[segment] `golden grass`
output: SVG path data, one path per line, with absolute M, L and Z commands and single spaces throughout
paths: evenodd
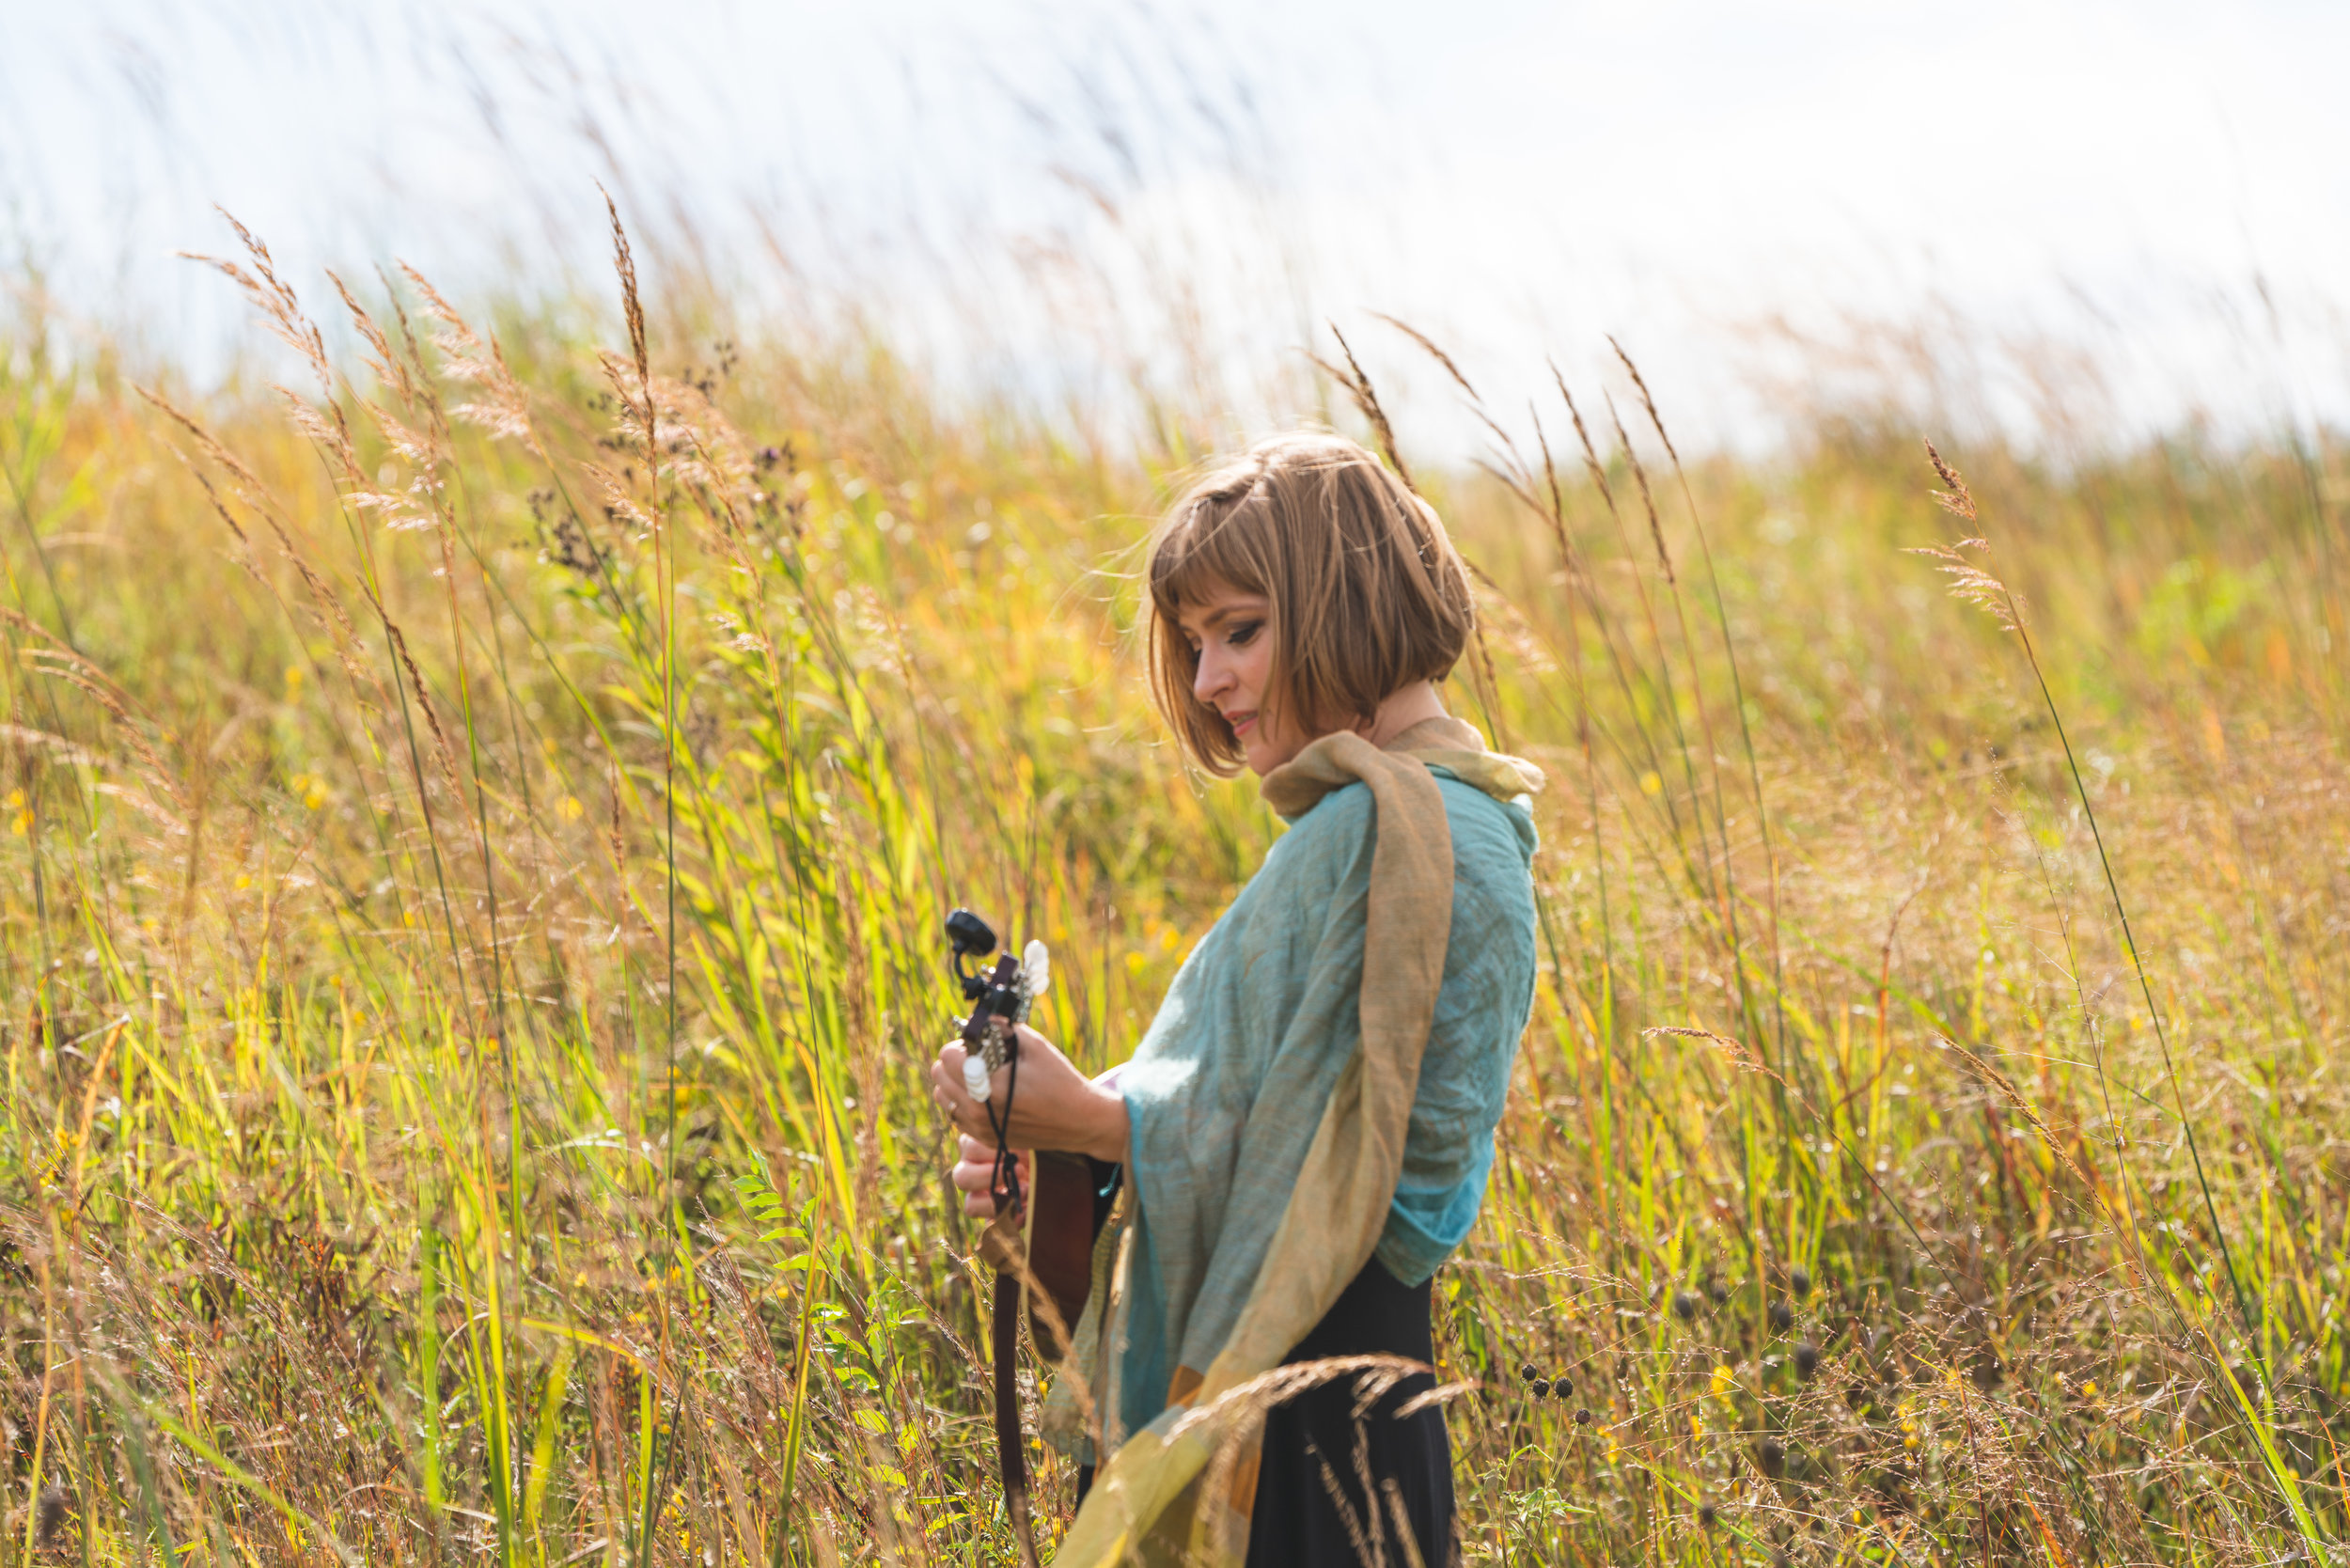
M 13 337 L 0 358 L 6 518 L 0 867 L 0 1290 L 12 1554 L 38 1560 L 1005 1561 L 1010 1549 L 992 1475 L 973 1265 L 920 1074 L 950 1010 L 938 922 L 955 902 L 1053 944 L 1058 983 L 1040 1023 L 1093 1067 L 1129 1051 L 1175 966 L 1277 830 L 1248 787 L 1187 778 L 1148 715 L 1120 559 L 1170 480 L 1159 453 L 1102 463 L 1006 416 L 948 414 L 886 355 L 792 356 L 631 312 L 627 350 L 605 354 L 521 320 L 493 342 L 414 276 L 352 314 L 366 359 L 349 380 L 258 247 L 231 268 L 312 381 L 297 397 L 149 398 Z M 1487 622 L 1452 700 L 1542 763 L 1543 973 L 1483 1223 L 1440 1282 L 1440 1341 L 1471 1560 L 2274 1561 L 2343 1533 L 2344 1100 L 2333 1065 L 2350 996 L 2339 455 L 2161 445 L 2059 475 L 1993 447 L 1963 454 L 1998 574 L 2026 603 L 2034 657 L 1900 552 L 1946 537 L 1915 440 L 1834 427 L 1779 463 L 1679 462 L 1644 384 L 1603 448 L 1564 403 L 1497 435 L 1489 470 L 1415 464 L 1481 573 Z M 1073 1479 L 1043 1459 L 1039 1502 L 1057 1529 Z

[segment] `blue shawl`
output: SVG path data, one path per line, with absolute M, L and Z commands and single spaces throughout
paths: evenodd
M 1245 1548 L 1263 1408 L 1277 1397 L 1278 1363 L 1372 1256 L 1405 1282 L 1424 1281 L 1466 1235 L 1480 1203 L 1512 1058 L 1530 1008 L 1535 971 L 1530 863 L 1536 838 L 1525 797 L 1543 781 L 1530 764 L 1487 752 L 1472 729 L 1448 718 L 1417 725 L 1381 751 L 1349 732 L 1324 737 L 1263 780 L 1264 798 L 1292 824 L 1241 895 L 1187 958 L 1120 1085 L 1130 1115 L 1129 1196 L 1096 1252 L 1094 1289 L 1046 1410 L 1047 1434 L 1081 1457 L 1105 1461 L 1058 1560 L 1104 1565 L 1143 1545 L 1233 1563 Z
M 1120 1084 L 1132 1123 L 1128 1173 L 1137 1200 L 1136 1251 L 1119 1386 L 1121 1427 L 1137 1432 L 1165 1407 L 1177 1367 L 1205 1369 L 1225 1341 L 1255 1278 L 1340 1072 L 1355 1050 L 1375 813 L 1369 786 L 1356 782 L 1327 794 L 1277 839 L 1260 870 L 1185 961 Z M 1452 934 L 1404 1146 L 1402 1175 L 1373 1257 L 1406 1285 L 1427 1280 L 1466 1237 L 1481 1203 L 1516 1046 L 1528 1017 L 1537 964 L 1530 866 L 1537 838 L 1530 814 L 1434 767 L 1453 846 Z

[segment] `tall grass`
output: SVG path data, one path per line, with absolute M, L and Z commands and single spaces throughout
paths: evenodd
M 6 837 L 0 839 L 0 1288 L 12 1556 L 29 1560 L 1006 1561 L 1013 1551 L 993 1474 L 975 1269 L 921 1074 L 949 1009 L 938 921 L 958 902 L 1055 948 L 1042 1027 L 1096 1069 L 1130 1051 L 1178 962 L 1278 831 L 1247 786 L 1187 778 L 1146 713 L 1120 558 L 1170 481 L 1163 453 L 1081 454 L 1017 418 L 949 416 L 885 353 L 788 353 L 639 298 L 618 223 L 627 335 L 611 351 L 522 316 L 487 334 L 411 274 L 337 290 L 361 355 L 343 366 L 258 242 L 227 266 L 308 378 L 297 392 L 188 398 L 47 357 L 32 322 L 0 354 Z M 1411 464 L 1479 568 L 1486 633 L 1454 703 L 1543 764 L 1543 974 L 1483 1223 L 1439 1281 L 1440 1347 L 1471 1560 L 2276 1560 L 2341 1537 L 2349 1177 L 2339 1163 L 2350 839 L 2343 779 L 2339 448 L 2216 451 L 2181 439 L 2060 474 L 1992 447 L 1963 454 L 2011 591 L 2032 604 L 2032 666 L 1901 551 L 1942 537 L 1914 434 L 1839 425 L 1773 463 L 1684 463 L 1629 359 L 1624 381 L 1505 419 L 1485 468 Z M 1046 1529 L 1065 1520 L 1074 1478 L 1039 1457 Z M 1376 407 L 1352 349 L 1340 377 Z

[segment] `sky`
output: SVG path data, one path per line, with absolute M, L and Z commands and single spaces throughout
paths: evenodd
M 2127 439 L 2199 418 L 2247 434 L 2350 416 L 2350 98 L 2332 78 L 2350 53 L 2350 8 L 2311 4 L 1980 0 L 1966 8 L 1833 0 L 1623 0 L 1559 4 L 1198 0 L 1186 4 L 874 0 L 858 6 L 686 0 L 649 8 L 588 1 L 0 0 L 0 257 L 36 269 L 64 312 L 207 378 L 259 350 L 231 291 L 173 253 L 230 244 L 218 205 L 260 232 L 307 298 L 324 278 L 405 259 L 464 301 L 512 291 L 608 295 L 601 181 L 651 257 L 713 276 L 753 314 L 858 321 L 964 385 L 1070 402 L 1114 398 L 1131 368 L 1214 387 L 1245 435 L 1337 325 L 1433 430 L 1466 432 L 1445 381 L 1379 318 L 1403 319 L 1443 341 L 1495 406 L 1520 407 L 1557 362 L 1572 379 L 1604 384 L 1611 334 L 1638 355 L 1692 444 L 1765 445 L 1815 414 L 1904 399 L 1925 419 L 1992 422 L 2042 442 Z

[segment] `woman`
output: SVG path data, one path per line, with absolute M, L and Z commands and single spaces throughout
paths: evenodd
M 1089 1081 L 1043 1038 L 1026 1028 L 1008 1137 L 1018 1148 L 1074 1151 L 1124 1167 L 1123 1231 L 1108 1238 L 1062 1387 L 1087 1386 L 1086 1456 L 1106 1462 L 1061 1550 L 1061 1563 L 1108 1562 L 1132 1547 L 1207 1545 L 1214 1560 L 1285 1565 L 1413 1560 L 1435 1568 L 1455 1559 L 1450 1459 L 1440 1404 L 1409 1405 L 1434 1380 L 1418 1373 L 1359 1411 L 1352 1375 L 1295 1392 L 1315 1372 L 1274 1373 L 1276 1367 L 1369 1355 L 1433 1362 L 1431 1278 L 1474 1223 L 1535 974 L 1530 765 L 1486 752 L 1474 729 L 1448 715 L 1436 687 L 1462 656 L 1474 621 L 1466 573 L 1434 511 L 1360 446 L 1308 432 L 1271 440 L 1194 488 L 1159 528 L 1151 549 L 1149 640 L 1152 696 L 1192 760 L 1219 776 L 1248 768 L 1290 830 L 1184 964 L 1132 1061 Z M 985 1109 L 965 1093 L 962 1046 L 949 1043 L 932 1070 L 934 1095 L 964 1134 L 952 1178 L 972 1215 L 992 1215 L 993 1135 Z

